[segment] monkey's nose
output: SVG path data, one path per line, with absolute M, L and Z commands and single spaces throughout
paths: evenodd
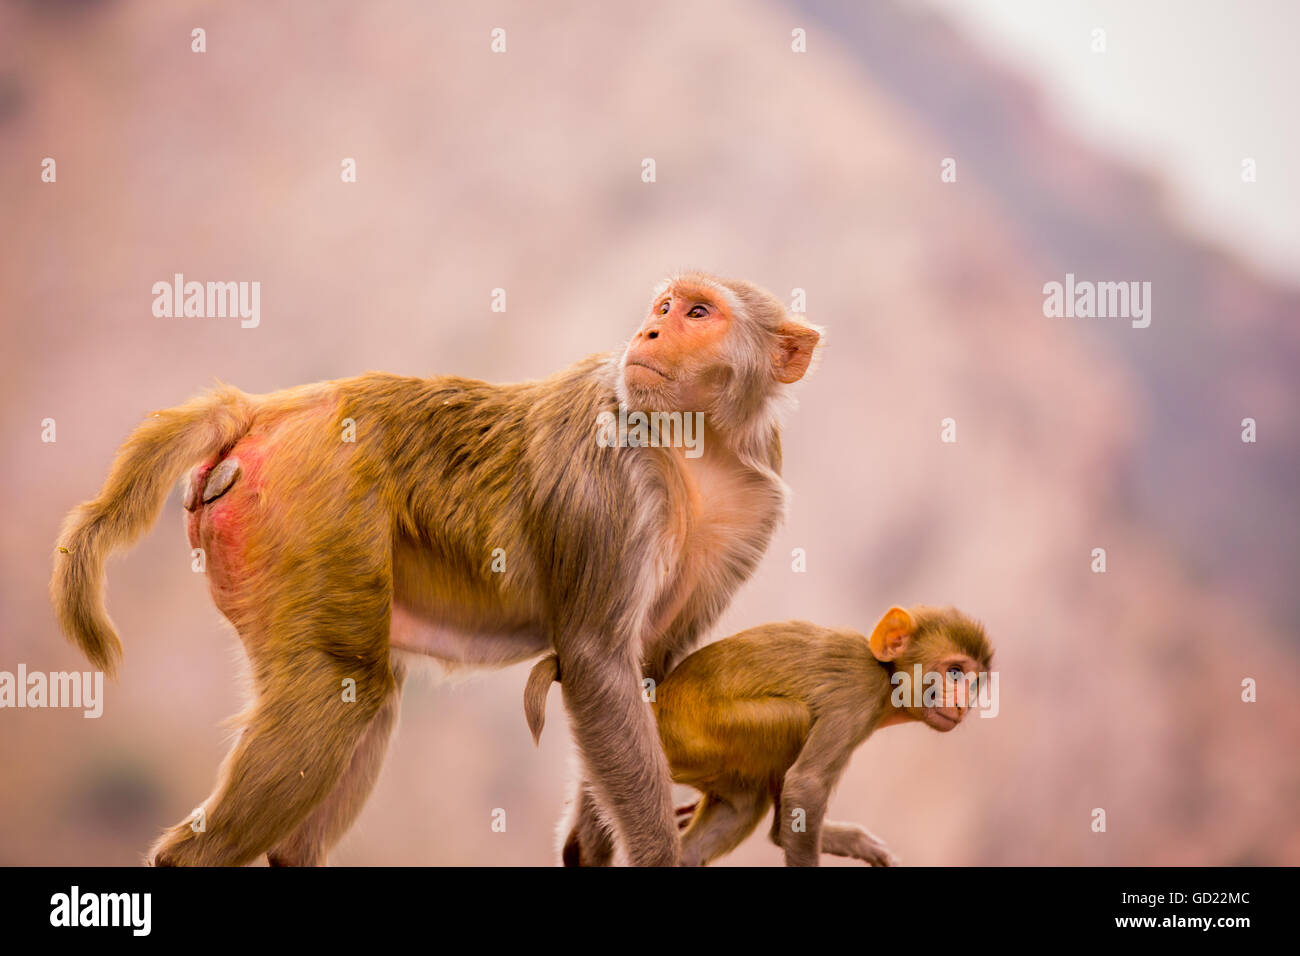
M 652 340 L 657 338 L 659 335 L 659 331 L 651 331 L 647 334 L 647 338 Z

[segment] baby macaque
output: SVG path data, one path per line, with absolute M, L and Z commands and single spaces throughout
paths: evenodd
M 891 607 L 868 637 L 853 631 L 794 621 L 762 625 L 706 646 L 685 658 L 659 686 L 652 704 L 673 780 L 701 791 L 699 802 L 683 809 L 682 863 L 703 866 L 736 848 L 753 830 L 769 807 L 776 806 L 770 838 L 784 850 L 786 865 L 817 865 L 822 852 L 887 866 L 896 862 L 882 842 L 859 825 L 824 821 L 828 801 L 854 750 L 880 727 L 918 721 L 944 733 L 956 727 L 976 701 L 976 688 L 989 672 L 993 652 L 982 626 L 956 609 Z M 558 676 L 554 657 L 546 657 L 533 668 L 525 694 L 525 714 L 536 739 L 541 735 L 547 688 Z

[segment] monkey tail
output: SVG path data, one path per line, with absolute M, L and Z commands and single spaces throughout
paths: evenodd
M 70 511 L 60 531 L 49 593 L 61 628 L 95 666 L 112 676 L 122 655 L 121 643 L 104 606 L 104 562 L 109 553 L 131 544 L 156 520 L 173 485 L 189 467 L 238 440 L 251 424 L 254 408 L 248 396 L 234 387 L 221 386 L 181 406 L 156 412 L 132 433 L 118 452 L 99 496 Z
M 542 658 L 532 669 L 527 680 L 524 694 L 525 716 L 536 745 L 539 743 L 545 720 L 545 709 L 547 698 L 551 684 L 559 679 L 558 658 L 554 653 Z

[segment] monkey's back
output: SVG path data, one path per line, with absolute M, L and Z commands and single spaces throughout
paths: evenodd
M 375 373 L 339 382 L 340 408 L 354 408 L 360 422 L 375 421 L 375 434 L 358 436 L 358 442 L 370 441 L 374 453 L 362 459 L 369 472 L 361 478 L 378 489 L 393 519 L 396 542 L 394 575 L 397 600 L 471 628 L 481 625 L 495 630 L 536 630 L 556 596 L 545 589 L 553 563 L 548 550 L 557 547 L 550 512 L 560 504 L 571 512 L 565 527 L 577 527 L 585 518 L 593 527 L 608 527 L 610 515 L 587 515 L 616 496 L 598 492 L 619 460 L 602 452 L 595 439 L 598 414 L 616 400 L 608 375 L 610 355 L 595 355 L 540 381 L 498 384 L 450 376 L 422 379 Z M 483 556 L 508 550 L 509 558 L 496 567 Z M 612 567 L 614 558 L 592 557 Z
M 871 657 L 865 636 L 852 631 L 839 630 L 799 621 L 766 624 L 707 645 L 684 659 L 658 688 L 654 706 L 661 738 L 675 781 L 706 789 L 725 790 L 729 782 L 763 780 L 777 785 L 799 753 L 826 700 L 863 694 L 863 686 L 883 680 L 880 665 Z

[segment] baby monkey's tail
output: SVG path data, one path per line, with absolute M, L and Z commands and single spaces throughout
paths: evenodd
M 546 703 L 551 684 L 559 680 L 559 670 L 558 659 L 555 654 L 549 654 L 541 659 L 531 670 L 525 686 L 524 697 L 525 716 L 536 745 L 540 743 L 540 736 L 544 725 Z

